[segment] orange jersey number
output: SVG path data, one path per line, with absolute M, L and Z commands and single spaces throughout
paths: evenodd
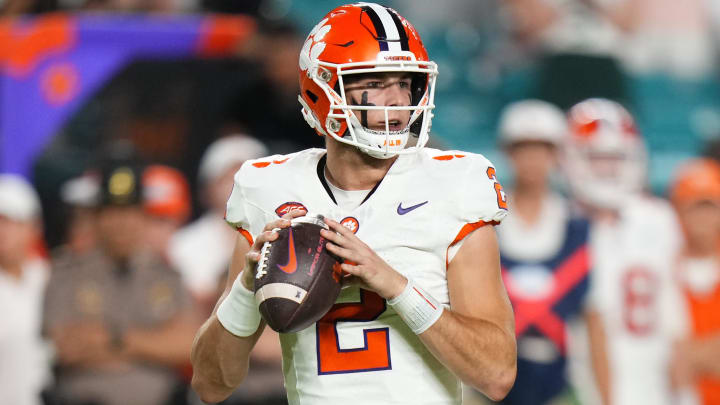
M 494 182 L 494 188 L 496 192 L 497 198 L 498 207 L 502 209 L 508 209 L 506 198 L 502 185 L 497 181 L 495 167 L 488 167 L 487 172 L 488 178 Z
M 338 322 L 368 322 L 376 319 L 386 310 L 386 304 L 384 299 L 375 293 L 360 289 L 361 301 L 357 303 L 349 303 L 335 304 L 330 310 L 317 324 L 318 371 L 320 375 L 384 370 L 391 369 L 388 328 L 364 329 L 364 347 L 347 349 L 341 349 L 336 326 Z

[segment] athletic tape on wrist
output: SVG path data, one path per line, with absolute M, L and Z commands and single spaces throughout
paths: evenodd
M 231 289 L 227 296 L 219 306 L 216 315 L 219 321 L 224 328 L 234 335 L 241 337 L 246 337 L 254 334 L 257 330 L 261 320 L 261 316 L 254 295 L 253 291 L 248 290 L 242 283 L 242 272 L 235 280 Z
M 408 282 L 403 292 L 398 296 L 388 302 L 395 310 L 411 329 L 416 334 L 421 334 L 436 322 L 441 316 L 443 311 L 443 307 L 438 301 L 416 284 L 412 279 L 408 278 Z

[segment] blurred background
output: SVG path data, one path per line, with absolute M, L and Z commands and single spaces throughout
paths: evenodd
M 250 0 L 231 5 L 218 1 L 139 1 L 2 0 L 4 17 L 0 30 L 2 64 L 0 110 L 0 170 L 29 176 L 37 186 L 46 209 L 58 198 L 60 185 L 90 167 L 99 150 L 120 138 L 131 141 L 145 159 L 179 167 L 194 188 L 201 153 L 214 140 L 230 133 L 244 133 L 261 139 L 274 154 L 322 144 L 298 114 L 296 60 L 305 35 L 327 10 L 344 3 L 336 1 Z M 701 152 L 705 144 L 720 135 L 720 88 L 717 65 L 719 2 L 694 0 L 678 5 L 670 0 L 572 0 L 452 1 L 442 5 L 431 0 L 387 1 L 415 25 L 439 71 L 432 134 L 435 142 L 446 147 L 481 152 L 502 168 L 503 162 L 496 148 L 498 113 L 510 102 L 526 98 L 541 98 L 564 108 L 591 96 L 619 100 L 633 113 L 650 149 L 649 184 L 654 192 L 662 195 L 672 172 L 681 160 Z M 45 217 L 50 245 L 57 245 L 62 221 L 49 209 Z M 194 196 L 193 218 L 203 210 Z
M 298 102 L 297 58 L 307 33 L 329 10 L 346 2 L 327 0 L 0 0 L 0 173 L 18 175 L 31 183 L 37 193 L 6 204 L 8 218 L 30 219 L 39 236 L 27 240 L 36 259 L 69 252 L 76 256 L 111 240 L 93 225 L 95 207 L 139 207 L 157 222 L 127 234 L 156 244 L 161 261 L 151 266 L 172 268 L 180 277 L 169 276 L 166 290 L 153 290 L 158 300 L 168 299 L 189 311 L 142 321 L 156 333 L 171 327 L 195 329 L 213 307 L 232 246 L 225 242 L 234 237 L 223 228 L 222 218 L 233 172 L 246 159 L 322 146 L 324 141 L 303 121 Z M 631 112 L 649 150 L 647 190 L 665 197 L 674 172 L 682 163 L 695 156 L 717 154 L 720 133 L 720 0 L 389 0 L 384 2 L 412 22 L 439 68 L 431 140 L 436 147 L 482 153 L 497 165 L 499 181 L 510 182 L 509 164 L 497 143 L 500 114 L 509 103 L 530 98 L 545 100 L 564 110 L 591 96 L 619 101 Z M 116 380 L 76 379 L 57 389 L 58 375 L 76 373 L 78 364 L 102 364 L 102 370 L 126 367 L 59 355 L 57 339 L 73 340 L 59 331 L 57 336 L 25 350 L 50 352 L 53 368 L 42 379 L 46 404 L 106 404 L 100 398 L 61 402 L 65 392 L 88 392 Z M 247 381 L 234 403 L 283 403 L 276 338 L 269 336 L 267 348 L 258 350 L 259 381 Z M 168 169 L 154 182 L 148 174 L 130 170 L 127 178 L 144 187 L 157 186 L 158 206 L 138 200 L 97 202 L 97 187 L 108 194 L 118 167 L 132 167 L 138 161 Z M 172 371 L 172 398 L 148 403 L 177 403 L 197 401 L 187 389 L 188 361 L 184 358 L 189 342 L 179 342 L 175 352 L 158 354 L 154 348 L 140 348 L 131 358 L 152 359 Z M 69 292 L 52 292 L 54 307 L 81 300 L 88 307 L 103 307 L 104 290 L 98 287 L 76 290 L 67 285 Z M 33 295 L 46 286 L 47 279 L 24 291 L 36 309 L 34 331 L 52 336 L 49 330 L 62 321 L 75 325 L 60 313 L 51 322 Z M 115 344 L 123 334 L 109 327 L 90 333 L 99 341 Z M 9 294 L 1 295 L 15 306 L 0 307 L 0 329 L 9 310 L 22 305 Z M 16 206 L 31 205 L 38 199 L 38 211 L 19 215 Z M 81 275 L 52 272 L 49 286 L 57 276 L 77 281 Z M 0 370 L 0 404 L 40 402 L 3 402 L 3 374 Z M 72 265 L 61 255 L 60 267 L 77 268 Z M 187 264 L 195 256 L 214 257 Z

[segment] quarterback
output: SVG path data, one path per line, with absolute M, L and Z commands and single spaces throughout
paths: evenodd
M 239 231 L 225 291 L 214 312 L 199 331 L 193 347 L 193 387 L 205 402 L 223 401 L 247 375 L 249 354 L 265 326 L 252 293 L 254 272 L 263 243 L 278 238 L 273 229 L 288 227 L 291 219 L 310 212 L 324 215 L 331 230 L 322 232 L 330 251 L 343 259 L 346 285 L 333 308 L 316 324 L 297 333 L 280 334 L 285 382 L 289 404 L 461 404 L 461 381 L 500 401 L 512 387 L 517 369 L 513 313 L 501 278 L 497 242 L 494 228 L 507 214 L 506 198 L 491 163 L 481 155 L 459 151 L 442 151 L 425 148 L 431 123 L 437 71 L 413 26 L 393 10 L 373 3 L 360 3 L 334 8 L 308 35 L 299 60 L 302 114 L 318 134 L 326 138 L 326 147 L 247 161 L 236 174 L 234 188 L 227 204 L 226 220 Z

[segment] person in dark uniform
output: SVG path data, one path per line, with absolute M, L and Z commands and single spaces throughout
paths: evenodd
M 566 199 L 552 190 L 551 181 L 557 168 L 559 150 L 567 133 L 565 115 L 556 107 L 540 100 L 525 100 L 507 106 L 501 118 L 500 131 L 501 144 L 514 171 L 513 186 L 509 192 L 509 203 L 513 212 L 498 228 L 503 280 L 514 308 L 518 349 L 518 373 L 514 387 L 502 404 L 559 404 L 572 402 L 567 376 L 568 322 L 582 315 L 589 284 L 590 258 L 588 251 L 589 221 L 573 213 Z
M 84 254 L 62 249 L 55 253 L 52 262 L 53 269 L 46 296 L 44 328 L 56 347 L 58 369 L 55 393 L 60 403 L 72 405 L 156 405 L 166 403 L 178 386 L 177 367 L 188 363 L 194 333 L 199 325 L 179 275 L 144 247 L 142 235 L 146 219 L 141 205 L 143 196 L 140 165 L 130 161 L 111 161 L 101 168 L 101 183 L 96 219 L 98 247 Z

